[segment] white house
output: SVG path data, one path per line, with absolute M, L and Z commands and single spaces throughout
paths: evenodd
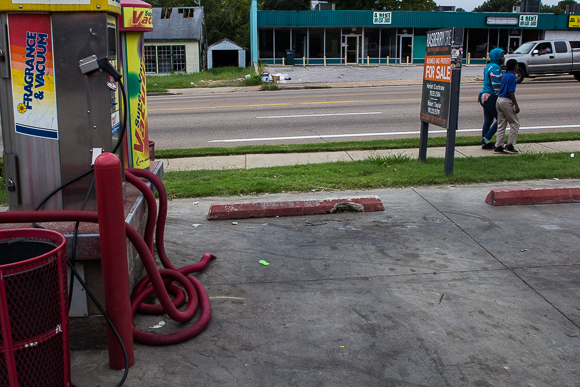
M 175 8 L 152 8 L 154 31 L 144 33 L 144 53 L 146 72 L 159 74 L 177 72 L 190 73 L 204 71 L 207 67 L 207 42 L 203 7 Z

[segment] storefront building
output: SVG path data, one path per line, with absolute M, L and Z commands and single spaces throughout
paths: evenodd
M 580 16 L 567 14 L 493 13 L 449 12 L 374 11 L 257 11 L 257 26 L 252 26 L 252 32 L 257 34 L 258 60 L 266 64 L 283 64 L 288 58 L 287 50 L 293 50 L 294 64 L 303 65 L 410 64 L 420 64 L 424 62 L 427 31 L 451 27 L 461 27 L 465 28 L 464 45 L 465 61 L 469 60 L 471 64 L 485 63 L 490 50 L 499 47 L 507 51 L 512 51 L 524 42 L 545 39 L 562 39 L 580 42 Z

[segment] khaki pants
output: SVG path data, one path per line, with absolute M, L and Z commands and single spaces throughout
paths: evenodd
M 495 147 L 504 146 L 506 126 L 509 121 L 510 129 L 509 139 L 507 145 L 515 145 L 517 138 L 520 126 L 519 118 L 515 111 L 514 105 L 510 98 L 499 97 L 496 104 L 498 114 L 497 121 L 498 119 L 498 124 L 496 136 L 496 142 Z

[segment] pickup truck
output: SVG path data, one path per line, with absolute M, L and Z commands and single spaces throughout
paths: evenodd
M 574 42 L 559 40 L 552 41 L 546 40 L 540 41 L 532 41 L 524 43 L 511 54 L 505 55 L 505 61 L 513 58 L 517 60 L 519 69 L 516 75 L 518 83 L 521 83 L 525 77 L 531 77 L 560 75 L 573 74 L 576 80 L 580 81 L 580 42 Z

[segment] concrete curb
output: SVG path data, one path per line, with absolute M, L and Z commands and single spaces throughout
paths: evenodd
M 496 206 L 509 205 L 549 204 L 564 203 L 573 203 L 580 202 L 580 188 L 552 187 L 547 188 L 532 188 L 493 190 L 489 192 L 485 200 L 486 203 Z
M 207 218 L 209 220 L 218 220 L 269 217 L 284 216 L 295 216 L 319 214 L 346 211 L 361 212 L 384 211 L 384 207 L 378 196 L 367 196 L 369 197 L 314 200 L 278 202 L 256 202 L 234 203 L 221 204 L 215 203 L 211 205 Z

